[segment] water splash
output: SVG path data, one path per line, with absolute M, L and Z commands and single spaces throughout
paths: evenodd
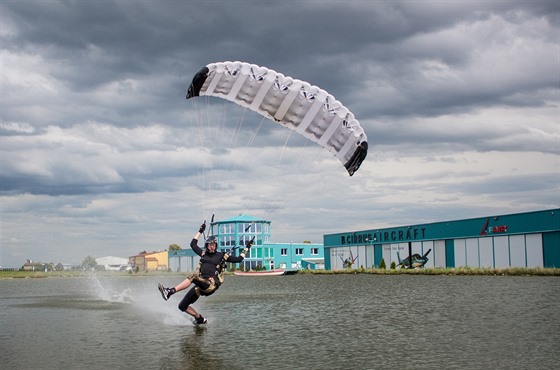
M 124 303 L 132 303 L 136 301 L 132 295 L 132 290 L 128 288 L 126 288 L 120 293 L 113 293 L 112 297 L 113 301 L 113 302 Z
M 91 294 L 95 296 L 99 299 L 105 301 L 113 303 L 132 303 L 136 301 L 132 294 L 132 290 L 129 288 L 125 288 L 121 291 L 116 290 L 109 284 L 109 280 L 107 278 L 103 284 L 96 274 L 91 274 L 88 279 L 89 283 L 89 287 Z

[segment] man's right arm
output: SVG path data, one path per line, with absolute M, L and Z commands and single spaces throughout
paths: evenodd
M 198 246 L 198 241 L 200 237 L 203 233 L 206 227 L 206 223 L 203 223 L 200 227 L 198 232 L 196 233 L 191 241 L 191 245 L 190 243 L 191 248 L 194 252 L 200 256 L 202 256 L 202 254 L 203 250 Z
M 198 240 L 197 238 L 193 238 L 191 241 L 191 245 L 190 243 L 191 248 L 197 255 L 202 256 L 202 254 L 203 250 L 198 246 Z

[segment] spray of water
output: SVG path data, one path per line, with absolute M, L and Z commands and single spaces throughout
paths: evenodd
M 91 294 L 97 298 L 104 301 L 115 303 L 134 303 L 135 301 L 130 288 L 124 288 L 121 290 L 116 290 L 112 285 L 110 279 L 103 279 L 103 283 L 95 273 L 88 276 L 88 287 Z
M 192 326 L 192 318 L 188 315 L 178 310 L 177 306 L 182 298 L 182 295 L 174 296 L 168 301 L 164 301 L 157 289 L 157 284 L 153 279 L 147 278 L 109 276 L 103 275 L 99 276 L 95 273 L 88 276 L 88 284 L 87 289 L 89 294 L 99 300 L 117 304 L 124 304 L 128 310 L 139 316 L 141 320 L 157 323 L 170 327 L 181 326 Z

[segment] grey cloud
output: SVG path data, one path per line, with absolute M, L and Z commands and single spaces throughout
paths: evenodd
M 223 1 L 190 2 L 71 1 L 1 2 L 0 11 L 3 72 L 0 132 L 2 173 L 0 179 L 4 227 L 2 265 L 21 257 L 22 246 L 40 244 L 44 233 L 57 233 L 56 244 L 67 248 L 85 238 L 97 254 L 128 243 L 132 253 L 177 241 L 166 239 L 183 236 L 186 224 L 197 223 L 215 208 L 224 218 L 243 211 L 273 219 L 275 241 L 311 239 L 320 243 L 321 234 L 375 225 L 416 223 L 557 206 L 558 107 L 560 6 L 557 1 L 422 1 L 348 1 L 341 2 Z M 326 89 L 354 112 L 369 134 L 370 154 L 360 170 L 351 180 L 332 156 L 256 115 L 213 99 L 185 100 L 186 88 L 194 73 L 209 62 L 237 59 L 265 66 Z M 486 154 L 498 162 L 514 153 L 520 157 L 516 171 L 495 173 L 479 162 Z M 27 235 L 25 224 L 36 223 L 37 232 Z M 534 158 L 539 166 L 530 166 L 520 158 Z M 87 255 L 86 247 L 77 252 L 78 259 Z M 260 126 L 258 134 L 250 145 L 250 138 Z M 476 199 L 497 199 L 495 204 Z M 420 164 L 430 170 L 417 171 Z

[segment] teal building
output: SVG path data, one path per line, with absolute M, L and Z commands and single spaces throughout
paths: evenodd
M 254 238 L 254 244 L 243 261 L 235 266 L 236 269 L 251 270 L 296 269 L 324 269 L 324 253 L 323 244 L 301 243 L 271 243 L 271 221 L 242 214 L 237 216 L 218 221 L 212 222 L 208 231 L 208 235 L 214 235 L 218 241 L 218 250 L 238 255 L 247 242 Z M 199 257 L 188 247 L 178 251 L 169 251 L 169 270 L 176 272 L 182 272 L 193 271 L 198 265 Z M 199 244 L 202 248 L 203 242 L 199 240 Z
M 491 268 L 530 267 L 560 268 L 560 208 L 515 214 L 493 215 L 477 218 L 384 228 L 353 231 L 323 235 L 326 270 L 336 270 L 348 267 L 357 268 L 378 267 L 383 258 L 388 269 L 393 261 L 397 264 L 409 255 L 409 242 L 413 254 L 427 255 L 429 259 L 425 266 L 446 268 L 461 267 Z

